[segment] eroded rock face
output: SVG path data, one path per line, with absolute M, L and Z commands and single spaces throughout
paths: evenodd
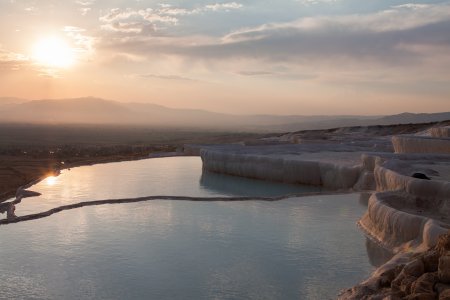
M 423 261 L 420 259 L 418 258 L 405 265 L 403 272 L 407 275 L 415 277 L 418 277 L 422 275 L 425 271 L 425 269 Z
M 417 279 L 417 277 L 407 275 L 402 281 L 400 286 L 400 290 L 406 294 L 411 294 L 411 289 L 413 284 Z
M 439 258 L 439 252 L 436 250 L 432 250 L 430 251 L 425 253 L 424 257 L 423 255 L 423 260 L 425 268 L 425 272 L 435 272 L 438 270 Z
M 435 285 L 435 289 L 438 294 L 441 294 L 447 290 L 450 290 L 450 285 L 448 284 L 438 283 Z
M 419 294 L 414 294 L 407 296 L 404 298 L 402 299 L 409 300 L 435 300 L 436 298 L 436 294 L 434 293 L 417 293 Z
M 372 278 L 352 289 L 348 290 L 340 296 L 340 299 L 396 299 L 419 300 L 437 299 L 442 300 L 450 300 L 450 230 L 448 233 L 439 237 L 436 246 L 422 253 L 414 255 L 408 263 L 390 267 L 383 272 L 377 274 L 377 278 Z
M 443 283 L 450 283 L 450 252 L 449 255 L 441 256 L 439 259 L 438 271 L 439 281 Z
M 390 287 L 392 283 L 397 277 L 401 271 L 401 268 L 399 268 L 395 267 L 395 268 L 388 269 L 388 270 L 384 272 L 380 275 L 380 279 L 378 285 L 381 287 Z M 399 284 L 400 282 L 396 283 Z
M 437 273 L 426 273 L 421 276 L 412 284 L 411 291 L 414 294 L 424 293 L 433 294 L 434 292 L 434 286 L 438 280 L 438 278 Z
M 437 299 L 442 300 L 450 300 L 450 289 L 448 289 L 439 294 L 439 298 Z
M 449 231 L 449 234 L 440 236 L 438 240 L 436 248 L 439 252 L 441 256 L 445 255 L 447 252 L 447 256 L 450 255 L 448 252 L 450 251 L 450 236 L 449 238 L 450 233 Z

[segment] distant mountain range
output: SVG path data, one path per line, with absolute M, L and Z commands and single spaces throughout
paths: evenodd
M 185 109 L 174 109 L 154 104 L 136 103 L 127 103 L 88 97 L 90 98 L 28 100 L 13 98 L 0 98 L 0 123 L 62 124 L 129 125 L 136 125 L 181 128 L 197 128 L 217 130 L 264 131 L 293 131 L 311 129 L 322 129 L 349 126 L 383 125 L 396 124 L 437 122 L 450 119 L 450 112 L 423 114 L 406 113 L 387 116 L 313 116 L 291 115 L 282 116 L 276 115 L 236 115 L 217 113 L 203 110 Z

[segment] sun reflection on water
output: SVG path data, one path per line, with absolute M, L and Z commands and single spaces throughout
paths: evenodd
M 50 176 L 45 179 L 46 183 L 48 186 L 52 186 L 56 184 L 57 182 L 57 177 L 55 176 Z

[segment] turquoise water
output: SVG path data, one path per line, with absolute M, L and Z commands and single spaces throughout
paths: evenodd
M 154 195 L 190 196 L 197 197 L 232 196 L 276 196 L 289 194 L 321 191 L 318 187 L 277 183 L 268 183 L 264 181 L 242 178 L 231 176 L 202 172 L 202 165 L 200 157 L 171 157 L 151 159 L 103 164 L 73 168 L 69 170 L 63 170 L 59 176 L 43 180 L 29 189 L 41 193 L 42 196 L 23 199 L 16 207 L 15 213 L 17 216 L 45 211 L 58 206 L 84 201 L 108 199 L 131 198 Z
M 388 258 L 357 229 L 356 222 L 367 208 L 359 194 L 299 197 L 273 202 L 254 201 L 236 202 L 198 202 L 159 200 L 129 204 L 118 204 L 86 207 L 62 212 L 43 219 L 0 226 L 0 298 L 9 299 L 334 299 L 341 289 L 349 287 L 367 277 L 374 268 L 371 264 L 379 264 Z M 57 205 L 57 197 L 62 197 L 61 202 L 112 198 L 133 197 L 137 195 L 165 194 L 199 196 L 265 193 L 275 195 L 285 192 L 297 192 L 305 188 L 224 177 L 220 175 L 205 178 L 208 174 L 201 174 L 201 162 L 192 157 L 100 165 L 73 169 L 48 182 L 42 182 L 30 189 L 43 192 L 43 196 L 26 199 L 20 204 L 24 213 L 27 205 L 37 205 L 29 211 Z M 160 170 L 147 168 L 152 163 L 159 164 Z M 177 170 L 170 173 L 169 168 Z
M 349 287 L 363 279 L 373 270 L 366 251 L 366 240 L 354 224 L 365 209 L 358 202 L 359 195 L 303 197 L 275 202 L 208 202 L 154 201 L 132 204 L 122 204 L 83 208 L 64 212 L 39 220 L 0 226 L 0 271 L 0 290 L 4 299 L 259 299 L 333 299 L 342 288 Z

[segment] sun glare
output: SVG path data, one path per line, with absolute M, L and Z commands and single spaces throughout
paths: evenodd
M 50 176 L 46 178 L 46 183 L 48 186 L 52 186 L 56 184 L 57 180 L 57 177 L 53 176 Z
M 74 64 L 75 60 L 74 50 L 63 40 L 59 38 L 53 37 L 43 39 L 36 43 L 33 49 L 33 58 L 37 63 L 47 67 L 54 68 L 66 68 L 71 66 Z

